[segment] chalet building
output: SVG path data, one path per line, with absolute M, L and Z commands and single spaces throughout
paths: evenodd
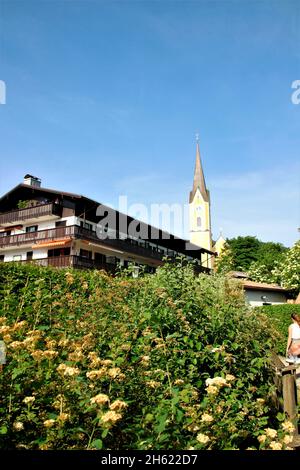
M 182 239 L 114 210 L 86 197 L 76 194 L 43 188 L 40 179 L 30 175 L 25 175 L 24 181 L 0 198 L 0 262 L 14 261 L 35 263 L 44 266 L 53 266 L 61 268 L 70 267 L 86 269 L 91 268 L 103 269 L 114 272 L 118 263 L 126 267 L 130 263 L 145 265 L 149 272 L 163 264 L 165 256 L 173 260 L 178 256 L 184 256 L 185 260 L 195 260 L 195 269 L 200 272 L 210 272 L 208 260 L 214 255 L 213 251 L 193 245 Z M 99 217 L 99 206 L 106 215 L 105 209 L 115 214 L 115 222 L 110 225 L 104 223 L 105 217 Z M 129 225 L 133 222 L 139 231 L 137 235 L 130 235 Z

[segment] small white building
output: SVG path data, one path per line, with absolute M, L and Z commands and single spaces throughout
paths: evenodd
M 233 271 L 229 273 L 230 277 L 237 279 L 241 281 L 244 289 L 246 300 L 251 306 L 258 306 L 267 305 L 282 304 L 287 302 L 288 295 L 288 291 L 280 286 L 275 284 L 263 283 L 249 280 L 248 274 L 244 272 L 240 271 Z
M 267 305 L 282 304 L 287 302 L 287 298 L 288 294 L 287 290 L 277 285 L 264 283 L 261 283 L 248 280 L 244 280 L 243 283 L 245 294 L 246 299 L 251 306 L 258 306 Z

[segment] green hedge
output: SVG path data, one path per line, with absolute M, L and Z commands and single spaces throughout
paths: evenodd
M 124 450 L 137 449 L 232 449 L 285 447 L 284 427 L 278 420 L 285 420 L 282 414 L 278 416 L 272 400 L 274 391 L 273 376 L 268 357 L 274 346 L 272 327 L 266 315 L 254 312 L 245 305 L 242 289 L 226 277 L 201 275 L 196 277 L 191 266 L 166 265 L 153 274 L 134 279 L 125 272 L 114 278 L 100 271 L 81 272 L 5 263 L 0 263 L 0 337 L 8 345 L 7 363 L 0 374 L 0 449 L 102 449 Z
M 279 333 L 279 338 L 277 344 L 277 352 L 280 354 L 285 355 L 286 350 L 286 346 L 288 334 L 288 328 L 291 323 L 291 314 L 296 313 L 300 315 L 300 304 L 281 304 L 279 305 L 270 305 L 259 307 L 257 307 L 257 311 L 265 313 L 271 321 L 273 325 Z

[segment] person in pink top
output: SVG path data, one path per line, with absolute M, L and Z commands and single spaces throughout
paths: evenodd
M 288 336 L 286 352 L 287 357 L 287 362 L 296 364 L 300 364 L 300 357 L 299 359 L 300 351 L 300 316 L 295 313 L 291 315 L 292 322 L 288 329 Z

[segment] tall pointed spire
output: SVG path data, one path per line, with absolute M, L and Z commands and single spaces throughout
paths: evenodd
M 190 193 L 190 198 L 189 202 L 191 203 L 193 200 L 198 187 L 202 196 L 205 201 L 209 201 L 209 193 L 206 187 L 206 185 L 201 161 L 199 145 L 199 137 L 197 133 L 196 136 L 196 159 L 194 175 L 193 188 L 191 192 Z

